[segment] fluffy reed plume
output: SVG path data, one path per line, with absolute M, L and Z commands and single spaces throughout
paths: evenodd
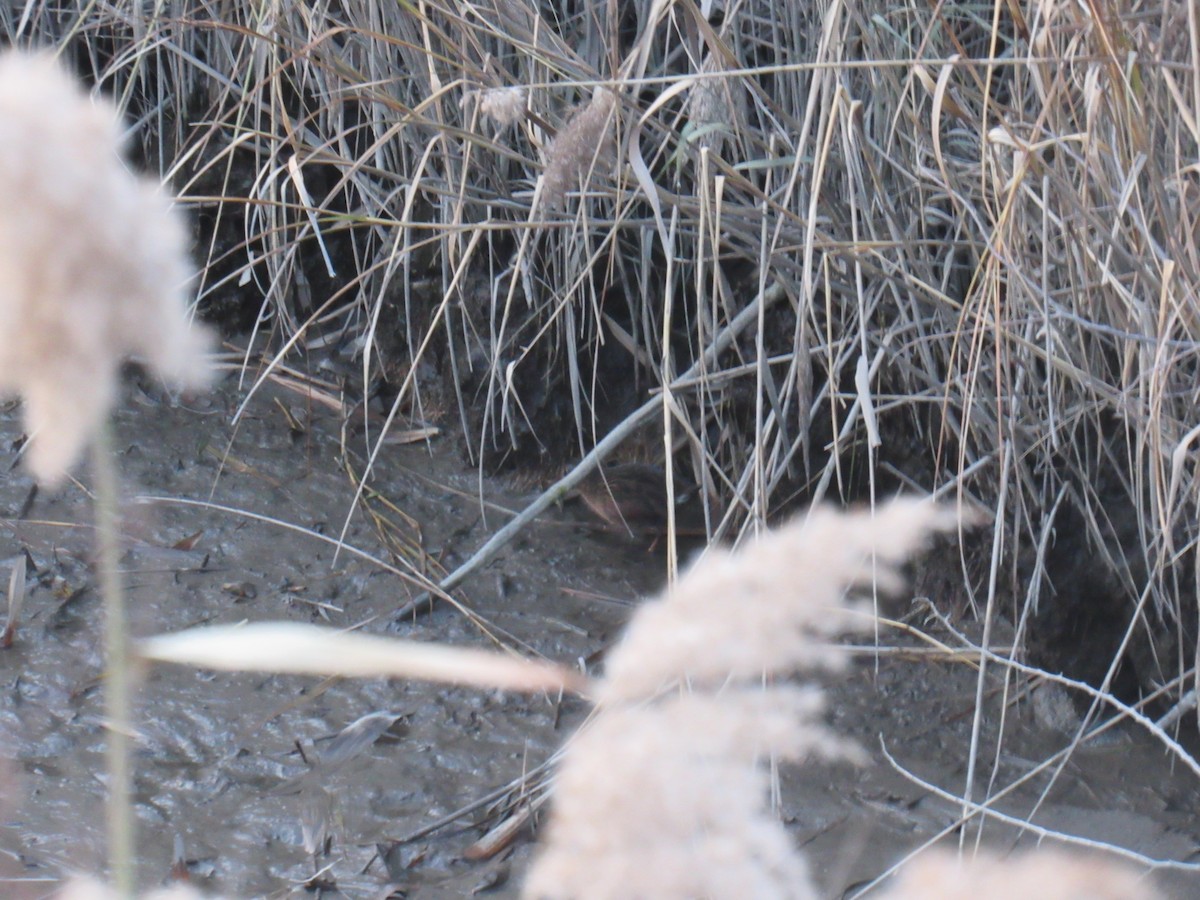
M 874 582 L 883 590 L 894 590 L 901 585 L 897 567 L 933 533 L 954 528 L 958 521 L 954 511 L 919 500 L 898 500 L 875 511 L 847 515 L 822 507 L 734 553 L 713 548 L 667 595 L 638 609 L 621 643 L 611 653 L 597 699 L 601 705 L 651 697 L 676 680 L 685 680 L 693 687 L 717 688 L 729 679 L 758 679 L 764 673 L 839 666 L 844 659 L 836 648 L 813 640 L 851 631 L 851 612 L 842 599 L 846 590 Z
M 608 88 L 597 86 L 589 103 L 581 107 L 547 146 L 543 193 L 543 203 L 550 208 L 562 205 L 568 191 L 587 181 L 590 173 L 600 161 L 614 154 L 614 123 L 617 100 L 616 94 Z
M 525 112 L 528 94 L 527 90 L 519 85 L 485 89 L 477 93 L 480 112 L 500 126 L 505 127 L 512 125 L 521 120 Z
M 813 897 L 817 894 L 790 837 L 764 803 L 766 774 L 755 763 L 767 755 L 796 761 L 810 756 L 856 758 L 856 751 L 820 724 L 821 695 L 817 689 L 762 685 L 764 675 L 840 666 L 843 656 L 822 641 L 854 625 L 843 599 L 846 590 L 875 581 L 885 588 L 898 584 L 897 566 L 935 531 L 951 529 L 958 522 L 953 512 L 924 502 L 898 501 L 876 512 L 845 515 L 823 509 L 762 538 L 738 554 L 712 550 L 662 598 L 641 608 L 609 658 L 607 676 L 597 685 L 598 713 L 567 749 L 558 778 L 547 840 L 524 886 L 530 898 L 707 897 Z
M 985 854 L 964 862 L 950 853 L 932 852 L 919 857 L 904 868 L 896 884 L 880 896 L 880 900 L 1009 900 L 1021 897 L 1035 897 L 1039 900 L 1153 900 L 1160 896 L 1153 886 L 1134 872 L 1104 860 L 1047 849 L 1006 859 Z
M 32 436 L 27 460 L 37 479 L 52 484 L 60 481 L 112 404 L 119 364 L 125 356 L 142 356 L 160 376 L 187 386 L 201 386 L 208 374 L 204 353 L 208 338 L 189 324 L 184 287 L 190 276 L 185 226 L 157 185 L 133 176 L 121 162 L 122 128 L 117 110 L 107 102 L 92 99 L 47 56 L 9 52 L 0 57 L 0 168 L 5 174 L 0 190 L 0 381 L 0 391 L 22 394 L 26 427 Z
M 726 142 L 744 116 L 741 112 L 744 88 L 735 78 L 727 77 L 704 77 L 696 81 L 688 90 L 687 110 L 694 148 L 707 147 L 720 154 Z M 701 75 L 713 76 L 725 70 L 716 54 L 710 54 L 704 58 L 699 70 Z
M 734 688 L 720 695 L 696 694 L 675 696 L 647 706 L 621 707 L 605 710 L 573 740 L 555 786 L 555 806 L 547 844 L 525 883 L 525 896 L 536 898 L 816 897 L 804 859 L 795 851 L 792 840 L 765 804 L 767 772 L 754 764 L 765 755 L 796 761 L 815 755 L 827 758 L 855 757 L 854 747 L 836 738 L 818 722 L 823 703 L 819 691 L 792 688 L 762 689 Z

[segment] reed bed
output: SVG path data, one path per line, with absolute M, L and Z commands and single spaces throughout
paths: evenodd
M 992 529 L 964 565 L 968 604 L 982 619 L 980 698 L 987 664 L 1017 673 L 1023 651 L 1093 683 L 1092 709 L 1130 716 L 1138 693 L 1163 688 L 1173 728 L 1186 721 L 1196 670 L 1197 409 L 1200 20 L 1187 0 L 1083 5 L 1062 0 L 934 5 L 723 3 L 446 2 L 293 5 L 176 0 L 150 5 L 25 3 L 0 10 L 6 44 L 51 48 L 131 120 L 138 166 L 170 182 L 200 223 L 201 305 L 266 342 L 278 370 L 331 341 L 352 349 L 362 393 L 388 382 L 388 424 L 456 419 L 472 462 L 484 469 L 598 461 L 640 441 L 700 485 L 713 538 L 752 536 L 799 501 L 874 500 L 901 487 L 994 510 Z M 1098 584 L 1117 630 L 1075 659 L 1054 656 Z M 1016 627 L 1016 655 L 992 656 L 991 627 L 1002 615 Z M 377 466 L 385 435 L 368 428 L 363 454 Z M 1161 727 L 1164 747 L 1188 756 Z
M 1186 2 L 1120 4 L 1098 15 L 1066 2 L 941 5 L 931 10 L 829 3 L 778 10 L 768 2 L 694 7 L 634 2 L 615 10 L 505 2 L 323 5 L 316 9 L 194 2 L 158 4 L 151 15 L 95 3 L 78 13 L 35 2 L 1 23 L 11 43 L 53 46 L 133 118 L 145 166 L 168 178 L 201 216 L 206 257 L 201 298 L 211 308 L 234 309 L 274 337 L 280 364 L 332 330 L 357 340 L 365 383 L 385 373 L 397 380 L 396 411 L 420 418 L 435 384 L 449 390 L 472 456 L 486 466 L 582 456 L 647 396 L 662 399 L 656 435 L 711 497 L 717 533 L 753 530 L 795 499 L 856 498 L 898 483 L 973 497 L 999 510 L 996 565 L 1020 605 L 1039 588 L 1015 563 L 1045 546 L 1059 513 L 1077 509 L 1092 543 L 1110 548 L 1116 575 L 1160 609 L 1177 610 L 1195 533 L 1195 155 L 1197 95 L 1195 13 Z M 1136 540 L 1114 553 L 1115 510 L 1130 513 Z M 756 301 L 761 312 L 734 323 Z

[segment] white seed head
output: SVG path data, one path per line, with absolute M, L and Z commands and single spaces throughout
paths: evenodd
M 501 126 L 506 127 L 520 121 L 525 111 L 527 100 L 527 90 L 522 86 L 509 86 L 485 89 L 478 93 L 480 112 Z
M 48 56 L 9 52 L 0 57 L 0 202 L 0 384 L 0 391 L 22 395 L 31 442 L 27 460 L 35 477 L 52 485 L 62 479 L 112 404 L 120 362 L 131 355 L 143 359 L 160 376 L 186 387 L 200 387 L 208 381 L 208 334 L 189 323 L 186 285 L 192 273 L 186 250 L 189 239 L 185 225 L 157 184 L 136 177 L 121 163 L 121 119 L 111 103 L 93 99 Z

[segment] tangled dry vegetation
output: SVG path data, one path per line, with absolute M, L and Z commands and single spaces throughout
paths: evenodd
M 388 422 L 457 419 L 468 457 L 480 466 L 555 465 L 648 442 L 701 485 L 713 536 L 748 534 L 797 501 L 872 498 L 898 488 L 965 498 L 997 513 L 967 589 L 987 622 L 1004 612 L 1040 664 L 1093 683 L 1101 699 L 1134 702 L 1151 689 L 1182 711 L 1196 672 L 1197 404 L 1200 22 L 1189 0 L 1110 3 L 781 4 L 760 0 L 537 4 L 531 0 L 254 4 L 178 0 L 167 4 L 5 5 L 0 22 L 9 44 L 60 47 L 62 57 L 125 108 L 145 167 L 168 178 L 201 224 L 202 304 L 232 326 L 250 326 L 273 366 L 330 346 L 355 360 L 359 392 L 388 398 Z M 1076 654 L 1062 650 L 1080 632 L 1094 642 Z M 383 437 L 373 430 L 365 454 L 374 462 Z
M 201 215 L 206 307 L 270 335 L 276 362 L 337 342 L 360 363 L 364 392 L 386 385 L 390 419 L 458 418 L 468 457 L 489 468 L 577 459 L 605 437 L 671 448 L 671 463 L 703 486 L 715 535 L 749 530 L 797 500 L 861 498 L 900 487 L 967 495 L 998 511 L 977 605 L 1004 603 L 1048 664 L 1107 688 L 1160 686 L 1189 672 L 1194 638 L 1196 252 L 1198 47 L 1194 8 L 1184 0 L 1085 7 L 1064 0 L 910 8 L 891 4 L 653 3 L 536 5 L 528 1 L 324 4 L 317 9 L 191 1 L 138 12 L 98 3 L 82 19 L 44 3 L 0 13 L 13 43 L 59 45 L 72 64 L 123 103 L 136 123 L 146 165 L 167 176 Z M 1046 606 L 1080 608 L 1079 595 L 1099 593 L 1097 620 L 1119 620 L 1084 657 L 1054 656 L 1071 626 Z

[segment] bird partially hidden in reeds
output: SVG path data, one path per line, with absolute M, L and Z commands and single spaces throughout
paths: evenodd
M 667 477 L 663 466 L 643 463 L 624 463 L 597 467 L 576 489 L 576 494 L 590 512 L 613 532 L 638 540 L 656 541 L 668 533 L 670 509 L 674 503 L 676 533 L 683 536 L 703 536 L 705 532 L 703 515 L 696 486 L 678 484 L 672 492 L 667 491 Z

